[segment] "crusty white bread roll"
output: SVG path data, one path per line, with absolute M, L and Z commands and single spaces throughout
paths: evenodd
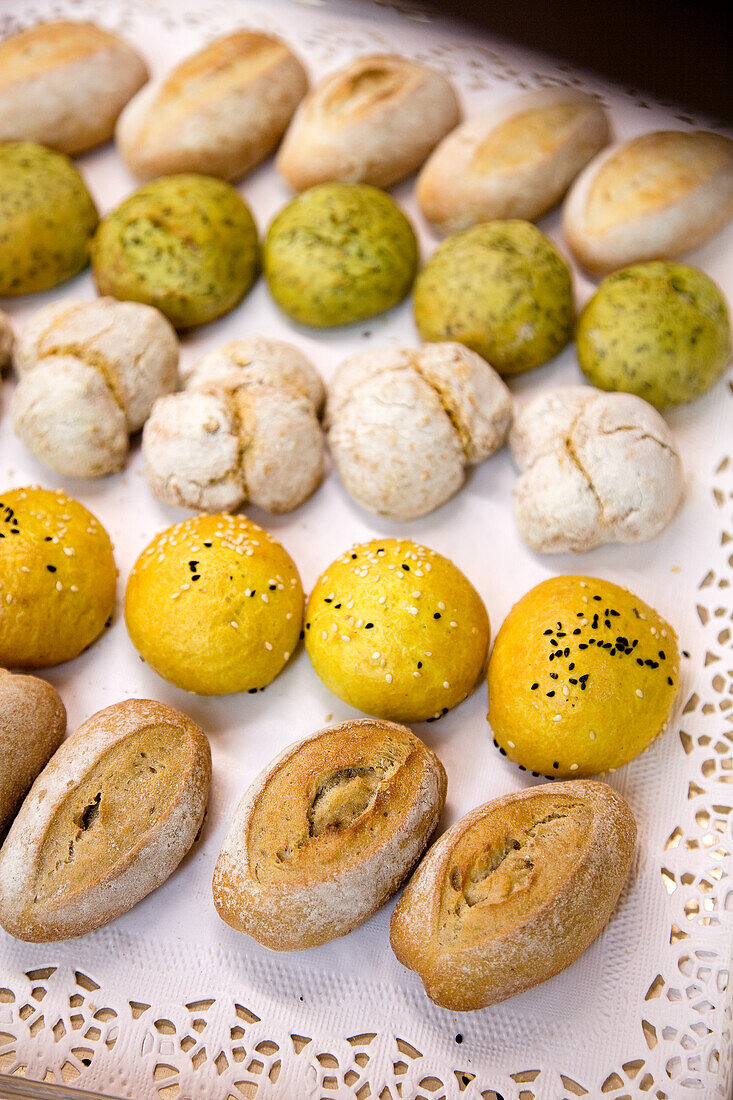
M 10 361 L 14 345 L 14 333 L 10 323 L 10 319 L 4 311 L 0 310 L 0 374 Z
M 0 668 L 0 837 L 10 822 L 33 781 L 62 741 L 66 727 L 66 710 L 56 690 L 45 681 L 32 676 L 14 675 Z
M 80 936 L 123 914 L 169 877 L 193 843 L 204 819 L 211 777 L 210 747 L 204 732 L 187 717 L 165 704 L 147 700 L 127 699 L 95 714 L 64 742 L 35 781 L 0 851 L 0 926 L 22 941 L 44 942 Z
M 593 274 L 603 275 L 639 261 L 677 257 L 705 242 L 733 217 L 733 140 L 722 135 L 705 131 L 663 131 L 644 134 L 601 152 L 582 172 L 568 194 L 563 209 L 563 232 L 576 261 Z
M 514 514 L 520 534 L 533 550 L 544 553 L 584 552 L 608 542 L 628 543 L 645 542 L 659 535 L 676 513 L 683 495 L 684 476 L 677 444 L 666 421 L 649 403 L 630 393 L 603 392 L 588 386 L 567 386 L 541 391 L 516 413 L 509 437 L 510 449 L 521 474 L 514 491 Z
M 274 149 L 308 87 L 307 75 L 299 60 L 281 40 L 259 32 L 239 31 L 218 40 L 183 61 L 164 78 L 153 82 L 132 100 L 121 115 L 115 132 L 119 152 L 134 175 L 143 180 L 174 173 L 200 172 L 231 181 L 249 171 Z
M 115 122 L 123 107 L 148 78 L 147 66 L 138 53 L 121 38 L 93 24 L 61 21 L 42 23 L 0 42 L 0 141 L 32 141 L 69 154 L 79 153 L 111 138 Z
M 358 58 L 345 68 L 327 78 L 311 91 L 297 110 L 277 155 L 276 167 L 293 189 L 299 191 L 321 182 L 335 181 L 368 183 L 385 189 L 414 172 L 441 138 L 459 122 L 460 110 L 455 91 L 444 75 L 422 64 L 395 55 L 371 55 Z
M 610 140 L 609 122 L 601 105 L 591 97 L 568 87 L 553 87 L 515 97 L 463 122 L 440 143 L 424 165 L 417 182 L 416 196 L 424 216 L 441 232 L 453 234 L 480 222 L 508 218 L 535 220 L 557 203 L 583 167 Z
M 424 849 L 437 824 L 445 800 L 446 780 L 444 768 L 434 753 L 406 727 L 377 719 L 361 719 L 328 728 L 287 748 L 260 775 L 245 794 L 233 818 L 216 865 L 213 881 L 214 903 L 223 921 L 273 950 L 302 950 L 345 935 L 379 908 L 398 888 Z
M 418 974 L 431 1001 L 454 1011 L 468 1011 L 495 1004 L 545 981 L 574 962 L 601 932 L 617 903 L 634 854 L 637 827 L 628 804 L 612 787 L 597 781 L 580 780 L 525 789 L 480 806 L 458 821 L 431 847 L 408 884 L 391 917 L 391 945 L 399 961 Z
M 147 304 L 104 297 L 90 301 L 65 300 L 42 307 L 30 320 L 15 345 L 13 362 L 20 379 L 14 392 L 11 407 L 15 432 L 25 445 L 48 467 L 67 476 L 94 478 L 116 472 L 124 466 L 129 447 L 129 435 L 139 430 L 149 415 L 155 399 L 176 389 L 179 348 L 176 333 L 162 313 Z

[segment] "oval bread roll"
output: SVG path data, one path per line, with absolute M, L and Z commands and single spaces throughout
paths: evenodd
M 155 701 L 128 699 L 94 714 L 62 745 L 35 782 L 14 823 L 0 853 L 0 925 L 17 939 L 44 942 L 80 936 L 123 914 L 169 877 L 195 840 L 204 818 L 211 777 L 210 748 L 204 732 L 183 714 Z
M 642 135 L 604 151 L 587 166 L 568 194 L 563 211 L 563 229 L 568 244 L 577 261 L 591 273 L 604 275 L 638 261 L 675 257 L 705 242 L 733 217 L 733 140 L 713 132 L 662 131 Z
M 443 233 L 456 233 L 479 222 L 508 218 L 535 220 L 557 203 L 578 173 L 609 140 L 609 122 L 599 102 L 573 89 L 556 87 L 518 96 L 464 122 L 441 142 L 422 169 L 417 184 L 417 200 L 426 218 Z
M 426 854 L 396 907 L 391 920 L 391 943 L 398 960 L 419 975 L 431 1000 L 452 1011 L 468 1011 L 492 1005 L 543 982 L 573 963 L 600 933 L 612 913 L 626 878 L 635 849 L 636 825 L 629 806 L 615 790 L 600 782 L 580 780 L 525 789 L 480 806 L 452 826 Z
M 91 23 L 49 22 L 40 24 L 4 40 L 0 45 L 0 141 L 32 141 L 68 154 L 79 153 L 111 138 L 116 120 L 123 107 L 148 78 L 147 66 L 138 53 L 119 37 Z
M 455 91 L 449 81 L 440 73 L 424 65 L 398 56 L 371 55 L 357 59 L 344 69 L 327 78 L 308 95 L 297 111 L 278 153 L 276 166 L 293 189 L 300 191 L 318 183 L 332 181 L 368 183 L 385 189 L 414 172 L 441 138 L 458 123 L 460 110 Z
M 12 674 L 0 668 L 0 836 L 4 832 L 36 776 L 62 741 L 66 727 L 66 711 L 58 694 L 51 685 L 36 677 Z
M 299 60 L 281 40 L 257 32 L 240 31 L 216 41 L 179 64 L 166 78 L 152 83 L 132 100 L 119 119 L 115 136 L 121 155 L 132 172 L 143 180 L 174 173 L 200 172 L 231 180 L 244 174 L 267 156 L 277 144 L 308 86 L 307 75 Z
M 13 330 L 9 318 L 5 312 L 0 309 L 0 375 L 11 360 L 15 340 Z
M 377 910 L 398 888 L 425 847 L 436 826 L 445 801 L 446 775 L 438 757 L 405 726 L 364 718 L 328 728 L 287 748 L 252 784 L 237 809 L 216 864 L 213 882 L 214 903 L 223 921 L 273 950 L 298 950 L 322 944 L 347 933 Z

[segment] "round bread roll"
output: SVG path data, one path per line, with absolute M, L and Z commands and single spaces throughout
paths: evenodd
M 14 333 L 8 316 L 4 311 L 0 310 L 0 373 L 10 363 L 14 345 Z
M 235 509 L 247 500 L 275 514 L 293 510 L 311 495 L 322 479 L 324 444 L 316 409 L 323 403 L 323 384 L 314 368 L 295 347 L 258 337 L 231 343 L 209 354 L 188 373 L 188 391 L 157 400 L 142 437 L 147 478 L 156 497 L 164 503 L 211 511 Z
M 410 290 L 418 264 L 418 245 L 412 226 L 397 204 L 384 192 L 364 184 L 329 183 L 311 188 L 284 207 L 270 225 L 264 248 L 264 271 L 271 294 L 282 311 L 299 323 L 326 328 L 360 321 L 385 311 L 402 301 Z
M 419 167 L 440 139 L 459 122 L 460 110 L 455 90 L 445 76 L 428 66 L 394 55 L 371 55 L 358 58 L 344 69 L 330 76 L 313 89 L 298 109 L 277 155 L 276 166 L 293 189 L 299 191 L 319 183 L 331 181 L 366 183 L 385 189 L 410 175 Z
M 440 1006 L 460 1013 L 492 1005 L 544 982 L 577 960 L 604 928 L 615 908 L 633 859 L 637 831 L 633 814 L 622 796 L 604 783 L 585 780 L 526 789 L 482 805 L 457 822 L 431 847 L 408 884 L 393 913 L 390 934 L 392 948 L 401 963 L 418 974 L 430 999 Z
M 593 385 L 605 390 L 619 390 L 636 394 L 658 408 L 695 399 L 712 387 L 725 370 L 731 355 L 732 339 L 730 318 L 726 300 L 717 285 L 701 271 L 675 262 L 653 261 L 635 265 L 606 277 L 581 313 L 576 332 L 577 353 L 581 368 Z
M 0 498 L 0 616 L 0 665 L 12 668 L 40 668 L 52 666 L 77 656 L 98 638 L 114 612 L 117 571 L 108 534 L 99 522 L 85 507 L 62 492 L 30 487 L 4 492 Z
M 630 394 L 603 393 L 589 387 L 571 386 L 542 391 L 519 410 L 515 418 L 508 443 L 521 474 L 514 491 L 514 514 L 521 536 L 533 550 L 544 553 L 583 552 L 609 542 L 629 543 L 644 542 L 659 535 L 676 513 L 683 495 L 683 470 L 676 442 L 664 419 L 646 402 Z
M 66 728 L 66 711 L 58 694 L 50 684 L 33 676 L 14 675 L 0 668 L 0 838 L 13 818 L 33 781 L 63 740 Z
M 294 652 L 302 628 L 304 596 L 296 565 L 278 542 L 243 516 L 219 515 L 193 517 L 161 532 L 139 556 L 130 574 L 125 597 L 125 618 L 131 640 L 145 661 L 163 678 L 188 691 L 204 695 L 261 690 L 277 676 Z
M 17 344 L 13 362 L 21 380 L 13 393 L 12 409 L 15 432 L 39 460 L 57 472 L 72 477 L 99 477 L 122 469 L 129 449 L 129 434 L 140 430 L 156 398 L 177 388 L 178 339 L 171 325 L 155 308 L 135 302 L 119 302 L 109 297 L 90 302 L 66 301 L 45 306 L 32 317 Z
M 0 296 L 15 296 L 49 289 L 73 277 L 88 264 L 91 239 L 98 222 L 97 210 L 81 176 L 66 156 L 28 142 L 0 143 Z
M 425 848 L 443 809 L 447 783 L 444 768 L 434 753 L 404 726 L 364 718 L 328 728 L 287 748 L 255 780 L 238 806 L 217 861 L 213 881 L 214 904 L 223 921 L 273 950 L 301 950 L 319 945 L 346 934 L 369 917 L 398 889 Z
M 535 220 L 556 204 L 579 172 L 609 141 L 609 122 L 602 107 L 595 99 L 572 88 L 552 87 L 514 97 L 462 123 L 440 143 L 423 168 L 417 181 L 416 198 L 425 217 L 442 233 L 456 233 L 478 223 L 503 218 Z
M 548 579 L 529 591 L 512 609 L 497 635 L 488 668 L 489 720 L 499 750 L 523 768 L 550 778 L 593 776 L 621 766 L 638 756 L 667 726 L 678 691 L 680 659 L 675 631 L 658 613 L 625 588 L 601 579 L 578 576 L 561 576 Z
M 230 311 L 251 288 L 257 276 L 259 260 L 257 232 L 250 210 L 233 187 L 221 180 L 204 175 L 182 174 L 157 179 L 136 191 L 103 219 L 93 240 L 91 252 L 94 278 L 99 292 L 124 300 L 142 301 L 159 309 L 178 330 L 206 323 Z
M 128 699 L 94 714 L 65 741 L 36 780 L 17 817 L 0 852 L 0 925 L 15 938 L 33 942 L 47 942 L 80 936 L 94 930 L 125 913 L 170 876 L 194 842 L 203 823 L 211 779 L 210 747 L 204 732 L 187 717 L 165 704 L 148 700 Z
M 124 40 L 90 22 L 43 22 L 0 42 L 0 140 L 32 141 L 67 154 L 80 153 L 111 138 L 115 122 L 122 108 L 148 78 L 147 66 L 139 54 Z
M 420 272 L 415 282 L 414 313 L 419 333 L 425 341 L 458 340 L 485 358 L 501 374 L 513 374 L 534 368 L 558 354 L 571 338 L 575 319 L 570 269 L 550 240 L 528 221 L 511 220 L 490 222 L 476 226 L 442 242 Z
M 448 342 L 425 346 L 418 350 L 388 347 L 355 355 L 340 366 L 329 385 L 328 441 L 340 476 L 350 496 L 370 511 L 396 519 L 412 519 L 434 510 L 452 496 L 464 482 L 464 466 L 479 463 L 496 451 L 506 439 L 512 413 L 511 395 L 497 374 L 481 357 L 460 344 Z
M 576 260 L 590 272 L 601 276 L 638 261 L 676 257 L 705 242 L 733 217 L 733 140 L 722 135 L 703 131 L 663 131 L 644 134 L 605 150 L 586 167 L 568 194 L 563 211 L 563 233 Z
M 365 712 L 383 718 L 408 722 L 438 719 L 472 692 L 485 666 L 490 634 L 488 614 L 479 594 L 461 571 L 449 560 L 430 549 L 407 540 L 377 539 L 354 547 L 335 561 L 320 577 L 311 593 L 306 612 L 305 645 L 315 671 L 327 687 L 345 702 Z
M 142 180 L 180 172 L 198 172 L 232 180 L 244 174 L 265 158 L 276 147 L 308 85 L 306 72 L 298 59 L 280 39 L 252 31 L 238 31 L 213 42 L 177 65 L 167 76 L 148 85 L 132 99 L 120 117 L 116 129 L 116 142 L 122 156 L 132 173 Z

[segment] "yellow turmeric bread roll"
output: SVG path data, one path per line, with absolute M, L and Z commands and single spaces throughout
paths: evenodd
M 0 665 L 21 668 L 41 668 L 54 665 L 77 656 L 100 635 L 114 609 L 117 572 L 110 540 L 104 528 L 85 507 L 62 492 L 30 487 L 6 492 L 0 495 Z
M 83 935 L 120 916 L 168 878 L 193 843 L 203 823 L 211 777 L 210 747 L 204 732 L 186 716 L 168 706 L 151 700 L 127 699 L 96 713 L 62 744 L 36 780 L 12 826 L 0 854 L 0 925 L 15 938 L 41 943 Z
M 599 774 L 630 762 L 666 728 L 678 690 L 680 659 L 675 631 L 650 607 L 628 590 L 605 580 L 579 576 L 561 576 L 546 580 L 526 594 L 512 609 L 498 633 L 489 664 L 489 721 L 499 750 L 522 767 L 550 777 L 579 777 Z
M 129 577 L 125 600 L 125 617 L 131 640 L 145 661 L 163 678 L 189 691 L 205 695 L 261 690 L 278 675 L 296 648 L 302 625 L 304 596 L 296 566 L 282 546 L 246 517 L 215 514 L 190 518 L 161 532 L 140 555 Z
M 543 982 L 573 963 L 601 932 L 614 909 L 629 870 L 636 842 L 636 825 L 629 806 L 617 792 L 602 782 L 584 780 L 536 787 L 505 796 L 475 809 L 455 824 L 429 850 L 412 877 L 394 911 L 391 923 L 391 945 L 399 961 L 419 975 L 428 996 L 438 1005 L 456 1011 L 469 1011 L 494 1004 Z
M 445 800 L 447 776 L 437 756 L 406 727 L 365 718 L 328 728 L 287 748 L 252 784 L 236 811 L 215 868 L 213 884 L 214 902 L 223 921 L 273 950 L 302 950 L 345 935 L 379 908 L 400 885 L 424 849 L 438 821 Z
M 306 611 L 305 645 L 316 673 L 332 692 L 349 704 L 379 717 L 407 722 L 437 719 L 470 694 L 484 668 L 490 636 L 489 617 L 479 594 L 461 571 L 449 560 L 430 549 L 407 540 L 379 539 L 356 546 L 336 560 L 319 579 L 311 594 Z

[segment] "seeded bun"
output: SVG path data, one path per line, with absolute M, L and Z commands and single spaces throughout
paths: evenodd
M 52 288 L 74 276 L 88 264 L 91 239 L 98 222 L 97 210 L 82 178 L 68 157 L 30 142 L 7 142 L 0 145 L 0 296 L 15 296 Z
M 471 693 L 484 667 L 490 638 L 489 617 L 479 594 L 460 570 L 450 561 L 434 551 L 407 540 L 381 539 L 355 546 L 328 567 L 313 589 L 306 612 L 306 648 L 316 672 L 330 690 L 349 704 L 377 717 L 408 722 L 437 719 Z
M 102 220 L 91 247 L 94 278 L 99 292 L 121 299 L 144 302 L 159 309 L 176 328 L 187 328 L 206 323 L 230 311 L 250 289 L 258 272 L 259 250 L 256 228 L 249 209 L 234 188 L 222 180 L 198 174 L 181 174 L 161 178 L 137 190 Z
M 117 572 L 108 533 L 86 508 L 60 491 L 54 492 L 39 488 L 24 488 L 5 492 L 0 498 L 0 617 L 0 665 L 10 668 L 40 668 L 52 666 L 77 656 L 99 636 L 114 609 Z
M 129 577 L 125 600 L 125 617 L 130 637 L 143 658 L 160 676 L 186 690 L 204 695 L 261 690 L 279 674 L 296 647 L 302 625 L 304 596 L 295 564 L 281 545 L 245 517 L 216 514 L 191 518 L 161 532 L 140 555 Z
M 624 765 L 641 753 L 667 726 L 678 690 L 680 660 L 675 630 L 652 609 L 631 592 L 608 581 L 583 576 L 562 576 L 548 579 L 527 593 L 513 608 L 498 633 L 489 664 L 489 719 L 495 740 L 502 753 L 525 769 L 550 777 L 574 778 L 592 776 Z

